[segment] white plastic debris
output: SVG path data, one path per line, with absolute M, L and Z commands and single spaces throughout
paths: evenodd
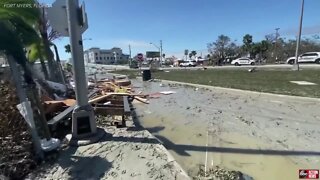
M 59 91 L 66 92 L 67 89 L 65 85 L 58 83 L 50 81 L 45 81 L 48 83 L 49 87 L 55 90 Z
M 60 145 L 60 140 L 55 138 L 51 138 L 50 140 L 44 139 L 41 140 L 41 146 L 42 150 L 47 152 L 50 151 L 51 151 L 58 148 Z
M 166 95 L 168 95 L 176 93 L 175 91 L 162 91 L 158 93 L 160 93 Z
M 102 105 L 108 105 L 112 103 L 109 101 L 107 102 L 106 102 Z

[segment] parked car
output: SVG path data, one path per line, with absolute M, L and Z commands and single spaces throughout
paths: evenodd
M 195 67 L 197 65 L 196 61 L 185 61 L 181 63 L 178 65 L 181 67 Z
M 254 60 L 247 58 L 240 58 L 233 60 L 231 63 L 231 64 L 236 66 L 247 65 L 255 65 L 255 60 Z
M 320 64 L 320 52 L 308 52 L 303 54 L 298 57 L 298 63 L 315 63 Z M 286 62 L 289 64 L 294 64 L 295 62 L 296 57 L 295 59 L 295 57 L 291 57 L 289 58 L 288 58 Z

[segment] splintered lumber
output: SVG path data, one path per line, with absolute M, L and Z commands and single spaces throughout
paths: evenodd
M 109 93 L 108 94 L 100 96 L 91 100 L 89 100 L 90 105 L 91 104 L 96 103 L 103 100 L 104 99 L 113 95 Z
M 127 86 L 131 85 L 131 81 L 129 80 L 119 80 L 115 81 L 115 84 L 119 86 Z
M 69 107 L 59 114 L 54 117 L 50 120 L 49 120 L 47 124 L 53 128 L 54 128 L 56 124 L 62 120 L 67 118 L 71 116 L 72 113 L 74 108 L 75 108 L 75 105 L 73 105 Z M 91 92 L 88 95 L 89 99 L 91 97 L 99 91 L 96 90 Z
M 149 104 L 149 101 L 146 99 L 136 96 L 133 98 L 143 103 L 148 104 Z
M 138 97 L 136 96 L 142 97 L 146 97 L 149 95 L 138 94 L 122 93 L 107 93 L 107 94 L 97 97 L 91 100 L 89 100 L 90 105 L 91 104 L 96 103 L 103 100 L 108 97 L 113 96 L 131 96 Z M 143 98 L 139 99 L 142 100 L 142 99 Z

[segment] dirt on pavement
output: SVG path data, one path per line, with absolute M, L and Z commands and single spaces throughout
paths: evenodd
M 135 104 L 140 124 L 160 139 L 186 171 L 193 177 L 197 174 L 199 165 L 205 165 L 207 169 L 218 166 L 233 170 L 240 171 L 256 179 L 294 179 L 298 179 L 298 169 L 320 169 L 320 143 L 318 139 L 320 132 L 319 128 L 320 124 L 320 100 L 315 100 L 263 94 L 231 91 L 212 88 L 207 89 L 162 82 L 141 82 L 141 80 L 134 80 L 135 89 L 148 93 L 153 93 L 163 91 L 175 91 L 176 93 L 169 95 L 163 95 L 159 98 L 151 99 L 148 105 L 139 103 Z

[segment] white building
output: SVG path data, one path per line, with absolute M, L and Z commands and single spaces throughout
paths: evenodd
M 122 49 L 120 48 L 115 47 L 111 49 L 102 49 L 95 47 L 94 47 L 84 51 L 84 61 L 87 63 L 106 64 L 124 63 L 129 61 L 129 55 L 123 54 Z

